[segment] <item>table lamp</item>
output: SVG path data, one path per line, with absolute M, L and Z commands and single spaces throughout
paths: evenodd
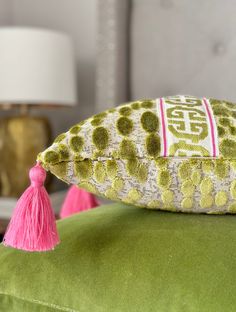
M 50 140 L 50 123 L 45 117 L 31 116 L 29 113 L 29 107 L 34 108 L 72 106 L 76 104 L 77 96 L 76 85 L 75 62 L 71 40 L 67 35 L 57 32 L 43 29 L 14 27 L 4 27 L 0 29 L 0 108 L 5 108 L 19 107 L 19 114 L 4 118 L 2 117 L 0 121 L 0 195 L 10 197 L 18 197 L 29 183 L 28 176 L 28 170 L 34 164 L 37 154 L 47 146 Z

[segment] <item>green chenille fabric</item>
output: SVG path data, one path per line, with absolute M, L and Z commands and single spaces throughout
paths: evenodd
M 54 251 L 42 253 L 29 253 L 0 246 L 0 311 L 20 312 L 37 311 L 122 312 L 229 312 L 236 311 L 236 216 L 228 215 L 223 216 L 183 214 L 142 209 L 120 204 L 114 204 L 103 206 L 57 222 L 61 238 L 61 243 Z

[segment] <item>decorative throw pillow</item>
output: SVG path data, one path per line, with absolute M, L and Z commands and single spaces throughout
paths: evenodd
M 236 105 L 228 102 L 190 96 L 174 96 L 151 100 L 144 100 L 132 102 L 103 112 L 73 126 L 69 131 L 58 136 L 53 144 L 38 157 L 44 167 L 66 182 L 79 185 L 89 191 L 113 200 L 118 200 L 138 206 L 147 208 L 189 212 L 220 213 L 236 213 Z

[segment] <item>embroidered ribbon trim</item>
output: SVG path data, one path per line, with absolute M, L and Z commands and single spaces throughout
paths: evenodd
M 212 145 L 212 156 L 215 157 L 219 156 L 219 151 L 218 142 L 217 137 L 218 139 L 216 123 L 214 117 L 209 100 L 208 100 L 205 98 L 203 98 L 203 102 L 205 106 L 207 113 L 208 118 L 210 126 L 211 137 Z
M 217 129 L 214 117 L 209 100 L 205 98 L 200 99 L 192 96 L 184 96 L 180 95 L 180 96 L 161 98 L 156 100 L 157 112 L 160 122 L 161 150 L 161 156 L 168 157 L 174 156 L 181 157 L 218 157 L 219 153 Z

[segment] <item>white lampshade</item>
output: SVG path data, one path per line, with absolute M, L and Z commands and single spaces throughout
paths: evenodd
M 0 104 L 22 104 L 75 105 L 77 101 L 76 78 L 76 68 L 73 48 L 71 40 L 67 35 L 52 31 L 34 28 L 6 27 L 0 28 Z

